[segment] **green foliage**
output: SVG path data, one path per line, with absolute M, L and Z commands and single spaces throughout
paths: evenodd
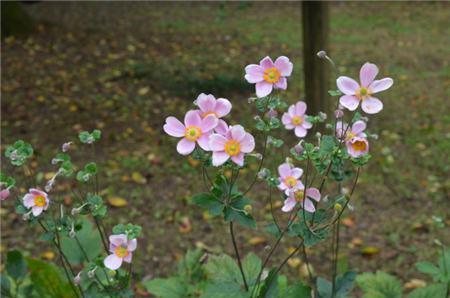
M 342 94 L 343 93 L 339 90 L 328 90 L 329 95 L 334 97 L 337 96 L 341 96 Z
M 23 279 L 26 276 L 27 272 L 27 267 L 25 259 L 23 257 L 21 252 L 16 250 L 15 250 L 7 252 L 7 256 L 6 267 L 6 271 L 8 274 L 10 276 L 15 280 Z
M 179 298 L 190 297 L 186 295 L 186 286 L 179 277 L 172 277 L 167 279 L 157 278 L 144 283 L 147 291 L 159 297 L 164 298 Z
M 223 210 L 225 206 L 223 202 L 218 199 L 213 193 L 200 193 L 192 197 L 192 202 L 202 208 L 206 209 L 209 213 L 210 215 L 215 216 L 222 214 Z
M 101 218 L 105 216 L 107 212 L 107 207 L 104 203 L 102 198 L 100 196 L 91 194 L 89 193 L 87 196 L 87 201 L 91 204 L 89 205 L 92 215 L 95 217 Z
M 364 294 L 362 298 L 401 298 L 403 290 L 400 281 L 395 277 L 386 273 L 379 271 L 375 273 L 365 273 L 361 274 L 356 277 L 356 281 L 359 287 L 363 290 Z
M 39 297 L 46 298 L 52 298 L 56 297 L 65 298 L 69 298 L 76 297 L 71 289 L 69 284 L 58 269 L 54 265 L 39 260 L 28 258 L 27 261 L 28 267 L 30 271 L 30 278 L 34 286 L 34 288 L 39 295 Z
M 86 131 L 83 131 L 79 133 L 79 140 L 83 143 L 87 144 L 91 144 L 97 141 L 101 138 L 101 131 L 97 129 L 95 129 L 90 133 Z
M 91 177 L 97 174 L 97 167 L 95 163 L 93 162 L 92 162 L 85 165 L 84 170 L 81 170 L 77 173 L 76 178 L 77 180 L 81 182 L 85 182 L 89 181 Z
M 69 155 L 65 153 L 58 153 L 55 158 L 52 159 L 52 164 L 60 164 L 59 172 L 63 175 L 67 177 L 71 176 L 73 172 L 73 165 L 71 161 L 71 159 Z
M 341 298 L 345 298 L 350 292 L 352 290 L 354 281 L 356 276 L 356 272 L 350 271 L 336 277 L 335 286 L 335 290 L 334 297 L 332 294 L 332 283 L 324 278 L 319 277 L 317 280 L 317 290 L 320 298 L 332 298 L 330 297 Z
M 10 188 L 14 186 L 16 182 L 14 178 L 13 177 L 9 177 L 0 172 L 0 183 L 2 187 L 2 189 L 5 188 Z
M 33 155 L 33 150 L 32 146 L 28 143 L 27 143 L 22 140 L 17 140 L 13 145 L 6 148 L 5 155 L 8 159 L 10 159 L 11 164 L 17 166 L 22 166 L 26 161 L 29 158 Z
M 130 223 L 129 223 L 125 225 L 123 224 L 119 224 L 113 227 L 112 232 L 113 230 L 113 234 L 126 234 L 128 239 L 134 239 L 139 237 L 141 233 L 142 229 L 142 227 L 138 225 L 134 225 Z
M 447 288 L 446 284 L 433 284 L 422 288 L 418 288 L 411 292 L 408 296 L 408 298 L 429 298 L 446 297 L 447 293 Z

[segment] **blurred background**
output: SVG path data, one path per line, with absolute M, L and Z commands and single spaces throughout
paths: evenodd
M 233 103 L 233 110 L 227 121 L 251 128 L 254 109 L 246 100 L 254 93 L 254 86 L 244 81 L 244 67 L 268 55 L 274 58 L 286 54 L 294 64 L 294 70 L 283 96 L 290 104 L 305 98 L 305 43 L 302 37 L 302 4 L 298 2 L 127 2 L 39 2 L 23 5 L 6 15 L 2 1 L 2 24 L 1 133 L 2 150 L 19 138 L 33 144 L 35 152 L 31 165 L 37 185 L 43 187 L 54 171 L 50 161 L 63 143 L 77 138 L 78 132 L 98 128 L 104 132 L 97 157 L 101 173 L 100 187 L 109 204 L 110 217 L 106 221 L 107 226 L 131 221 L 144 227 L 135 258 L 137 280 L 157 276 L 166 276 L 175 270 L 176 261 L 189 248 L 202 247 L 214 252 L 231 251 L 225 225 L 190 205 L 190 195 L 203 190 L 197 163 L 176 154 L 176 140 L 163 134 L 162 127 L 167 116 L 182 117 L 199 93 L 204 92 L 227 98 Z M 380 95 L 385 107 L 380 114 L 370 117 L 369 130 L 380 137 L 371 143 L 372 161 L 364 171 L 354 197 L 353 209 L 343 221 L 340 268 L 350 267 L 360 270 L 382 270 L 398 275 L 404 282 L 422 276 L 410 267 L 418 260 L 435 259 L 434 239 L 448 240 L 449 211 L 450 95 L 450 3 L 444 2 L 329 2 L 328 7 L 328 45 L 326 49 L 338 66 L 340 73 L 357 78 L 362 64 L 368 61 L 379 65 L 380 77 L 391 76 L 395 82 L 392 88 Z M 36 257 L 52 260 L 55 256 L 43 241 L 33 238 L 34 231 L 14 213 L 12 201 L 2 203 L 1 212 L 2 239 L 1 252 L 14 248 L 21 249 Z M 262 256 L 265 246 L 274 240 L 263 229 L 263 223 L 268 220 L 266 188 L 260 183 L 251 196 L 256 203 L 252 210 L 261 224 L 256 231 L 238 230 L 238 242 L 244 252 L 255 251 Z M 326 244 L 311 248 L 310 255 L 316 272 L 327 274 L 331 247 Z M 292 133 L 279 132 L 286 140 L 286 148 L 272 152 L 272 161 L 265 165 L 274 171 L 296 141 Z M 74 203 L 69 191 L 71 182 L 60 180 L 55 195 L 70 208 Z M 290 263 L 286 270 L 294 277 L 302 274 L 301 260 Z M 75 161 L 86 161 L 94 157 L 75 146 L 73 153 Z M 287 238 L 279 252 L 279 259 L 286 255 L 294 242 Z M 254 175 L 255 166 L 244 172 L 242 185 Z M 13 13 L 20 15 L 20 22 L 6 26 Z M 6 163 L 2 163 L 2 172 L 16 174 Z M 441 220 L 448 228 L 436 229 L 433 222 Z M 329 73 L 330 88 L 335 90 L 334 73 Z M 257 139 L 258 150 L 263 140 Z M 327 103 L 334 106 L 334 98 Z

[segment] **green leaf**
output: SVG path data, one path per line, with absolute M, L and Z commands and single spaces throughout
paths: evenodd
M 254 229 L 256 228 L 256 222 L 250 214 L 249 214 L 244 210 L 237 210 L 233 208 L 229 207 L 225 207 L 224 216 L 225 221 L 230 222 L 228 221 L 232 221 L 235 222 L 244 227 L 246 227 Z
M 200 249 L 194 250 L 188 250 L 186 254 L 178 264 L 178 275 L 179 277 L 188 281 L 193 281 L 197 283 L 201 282 L 204 278 L 204 273 L 201 260 L 205 253 Z
M 262 265 L 261 259 L 255 254 L 253 253 L 249 253 L 243 260 L 242 264 L 248 285 L 251 286 L 255 284 L 257 277 Z
M 337 276 L 336 281 L 336 298 L 342 297 L 346 297 L 347 294 L 352 290 L 354 281 L 356 277 L 357 273 L 353 271 L 348 271 L 350 272 L 345 272 L 344 274 Z
M 319 298 L 330 298 L 332 294 L 332 283 L 329 281 L 321 277 L 318 277 L 316 282 L 317 284 L 317 289 L 319 296 Z
M 46 298 L 52 298 L 56 297 L 61 298 L 71 298 L 76 297 L 71 288 L 67 280 L 63 276 L 61 272 L 54 265 L 39 260 L 28 258 L 27 262 L 30 272 L 30 277 L 35 289 L 39 295 L 39 297 Z
M 76 236 L 81 244 L 89 259 L 92 260 L 99 256 L 101 251 L 101 239 L 98 231 L 89 220 L 83 219 L 81 223 L 82 228 L 76 232 Z M 61 242 L 62 250 L 67 257 L 70 263 L 76 265 L 81 264 L 86 261 L 86 260 L 75 239 L 70 238 L 66 236 L 61 237 Z
M 210 280 L 214 283 L 227 283 L 232 284 L 243 285 L 241 274 L 238 267 L 236 263 L 230 256 L 223 254 L 224 255 L 210 257 L 207 264 L 205 266 L 205 270 L 208 275 Z
M 0 284 L 1 294 L 5 296 L 12 297 L 11 290 L 11 283 L 10 279 L 7 275 L 3 274 L 0 273 Z
M 277 238 L 280 236 L 281 232 L 277 225 L 274 222 L 267 225 L 264 230 L 269 233 L 273 235 L 276 239 Z
M 269 271 L 269 272 L 266 279 L 265 279 L 263 284 L 261 287 L 258 297 L 262 297 L 267 298 L 275 297 L 278 291 L 278 277 L 277 270 L 278 269 L 274 268 Z
M 92 175 L 95 175 L 97 172 L 97 167 L 95 163 L 93 162 L 86 164 L 84 170 L 88 173 Z
M 26 276 L 27 272 L 27 266 L 24 258 L 23 257 L 21 252 L 17 250 L 12 250 L 14 251 L 9 251 L 7 254 L 6 267 L 6 271 L 14 280 L 18 280 L 22 279 Z
M 342 92 L 339 90 L 328 90 L 329 95 L 335 97 L 333 96 L 338 96 L 342 95 Z
M 440 274 L 440 269 L 433 264 L 429 262 L 417 262 L 415 265 L 418 271 L 419 271 L 425 274 L 429 275 L 433 277 Z
M 94 138 L 96 141 L 100 139 L 101 137 L 101 131 L 97 129 L 93 130 L 92 134 L 91 134 Z
M 426 287 L 416 289 L 409 294 L 407 298 L 429 298 L 446 297 L 447 287 L 445 284 L 433 284 Z
M 211 193 L 201 193 L 192 197 L 192 202 L 202 208 L 206 209 L 212 216 L 216 216 L 222 214 L 224 208 L 224 204 Z
M 279 295 L 278 294 L 277 298 L 311 298 L 311 288 L 299 282 L 296 283 L 290 286 L 283 292 Z
M 324 135 L 321 139 L 319 153 L 322 156 L 328 155 L 332 153 L 335 149 L 337 145 L 337 141 L 335 137 L 334 136 Z
M 403 290 L 402 286 L 399 280 L 395 277 L 386 273 L 379 271 L 375 273 L 365 273 L 361 274 L 356 277 L 356 281 L 359 287 L 363 290 L 364 294 L 361 298 L 401 298 Z
M 170 278 L 166 279 L 157 278 L 143 283 L 145 287 L 146 287 L 147 291 L 159 297 L 164 298 L 185 298 L 186 286 L 180 279 L 175 277 Z
M 244 292 L 241 286 L 233 283 L 210 283 L 212 284 L 207 284 L 205 289 L 200 298 L 231 298 L 229 297 L 238 298 L 249 298 L 248 293 Z
M 446 250 L 441 251 L 439 262 L 439 266 L 441 273 L 439 280 L 443 282 L 447 282 L 450 283 L 450 249 L 446 249 Z

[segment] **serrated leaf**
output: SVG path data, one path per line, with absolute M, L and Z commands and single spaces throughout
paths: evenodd
M 409 294 L 407 298 L 429 298 L 446 297 L 447 293 L 447 286 L 444 284 L 433 284 L 426 287 L 416 289 Z
M 386 273 L 379 271 L 375 273 L 365 273 L 361 274 L 356 277 L 356 281 L 358 285 L 364 292 L 362 298 L 401 298 L 403 290 L 402 286 L 399 280 L 395 277 Z
M 201 193 L 192 197 L 192 202 L 200 207 L 205 209 L 208 210 L 209 214 L 213 216 L 216 216 L 222 214 L 225 205 L 212 194 L 210 193 Z
M 180 279 L 175 277 L 173 277 L 166 279 L 157 278 L 149 281 L 144 282 L 144 285 L 149 292 L 159 297 L 164 298 L 185 298 L 186 286 Z
M 256 255 L 253 253 L 249 253 L 243 260 L 242 264 L 248 285 L 251 286 L 255 284 L 257 277 L 262 265 L 261 259 Z

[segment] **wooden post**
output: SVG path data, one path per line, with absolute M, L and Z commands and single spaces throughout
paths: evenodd
M 333 108 L 329 106 L 328 101 L 329 74 L 330 68 L 327 62 L 317 57 L 317 52 L 321 50 L 328 50 L 328 33 L 329 29 L 328 16 L 328 3 L 320 1 L 303 1 L 302 6 L 303 38 L 304 54 L 304 67 L 305 85 L 306 101 L 308 105 L 308 115 L 316 115 L 320 111 L 329 113 Z

